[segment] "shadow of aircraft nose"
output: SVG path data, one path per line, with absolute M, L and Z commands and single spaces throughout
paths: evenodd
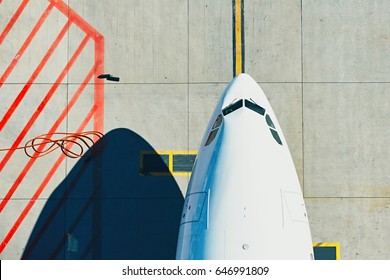
M 111 131 L 95 144 L 94 148 L 88 151 L 76 164 L 64 180 L 55 190 L 47 201 L 39 217 L 27 243 L 22 259 L 175 259 L 176 247 L 180 218 L 184 200 L 181 192 L 173 176 L 144 176 L 140 174 L 140 150 L 153 151 L 153 147 L 139 135 L 127 129 L 120 128 Z M 161 159 L 161 165 L 165 164 Z

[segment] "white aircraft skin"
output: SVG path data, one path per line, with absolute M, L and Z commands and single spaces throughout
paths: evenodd
M 258 84 L 248 74 L 240 74 L 233 79 L 226 89 L 215 109 L 202 142 L 195 162 L 185 200 L 180 227 L 176 257 L 178 259 L 282 259 L 286 260 L 299 259 L 314 259 L 310 229 L 300 185 L 288 146 L 270 104 Z

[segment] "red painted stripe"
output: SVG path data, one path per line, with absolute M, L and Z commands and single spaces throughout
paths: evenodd
M 54 133 L 58 128 L 61 123 L 66 117 L 69 111 L 74 105 L 78 99 L 88 83 L 91 79 L 94 72 L 95 67 L 93 67 L 88 74 L 81 85 L 79 87 L 65 109 L 62 112 L 59 117 L 56 121 L 51 128 L 48 133 Z M 0 213 L 1 213 L 14 193 L 16 191 L 20 184 L 35 162 L 36 158 L 31 158 L 28 162 L 11 187 L 7 193 L 4 198 L 0 203 Z M 42 145 L 37 149 L 38 153 L 44 149 L 45 145 Z
M 48 92 L 45 97 L 36 110 L 15 141 L 11 147 L 11 150 L 8 151 L 0 163 L 0 172 L 4 167 L 11 157 L 15 151 L 14 149 L 19 146 L 21 142 L 34 123 L 41 113 L 59 86 L 61 82 L 64 78 L 88 42 L 89 38 L 90 37 L 86 36 L 65 67 L 60 74 L 57 79 Z M 3 208 L 1 203 L 0 206 L 0 213 Z M 6 196 L 6 198 L 10 199 L 10 196 Z M 18 185 L 20 182 L 15 181 Z M 0 129 L 2 129 L 2 126 L 0 126 Z M 14 189 L 12 192 L 13 193 Z
M 51 129 L 49 133 L 56 131 L 60 124 L 65 118 L 70 110 L 71 110 L 85 88 L 92 78 L 96 70 L 96 66 L 93 66 L 85 78 L 76 91 L 72 98 L 69 102 L 67 108 L 65 108 Z M 65 201 L 65 199 L 69 193 L 73 190 L 74 186 L 77 183 L 72 183 L 70 188 L 66 190 L 65 194 L 49 217 L 46 221 L 42 228 L 37 235 L 26 252 L 25 252 L 23 257 L 28 258 L 29 255 L 41 238 L 44 232 L 48 227 L 57 214 L 61 207 Z M 76 180 L 78 180 L 80 176 L 76 176 Z
M 101 36 L 99 32 L 93 27 L 84 19 L 68 6 L 61 0 L 48 0 L 51 4 L 55 6 L 59 11 L 71 20 L 83 31 L 94 39 L 99 36 Z
M 9 65 L 6 70 L 0 78 L 0 88 L 6 80 L 14 68 L 33 39 L 39 30 L 50 13 L 54 5 L 50 4 L 49 5 L 45 10 L 34 27 L 29 35 Z
M 91 69 L 83 81 L 78 88 L 73 96 L 69 102 L 67 107 L 63 110 L 60 116 L 55 123 L 52 128 L 51 128 L 49 133 L 54 133 L 58 128 L 61 122 L 65 119 L 69 112 L 73 107 L 76 102 L 79 98 L 81 94 L 84 90 L 89 82 L 92 78 L 94 71 L 95 67 L 92 67 Z
M 104 81 L 96 80 L 97 75 L 103 73 L 104 53 L 104 38 L 90 25 L 65 4 L 62 0 L 47 0 L 51 3 L 46 9 L 34 27 L 32 31 L 22 46 L 18 53 L 16 61 L 12 61 L 10 65 L 0 78 L 0 88 L 5 81 L 31 42 L 52 9 L 50 6 L 54 6 L 68 18 L 70 22 L 74 22 L 77 26 L 90 36 L 95 42 L 95 50 L 98 50 L 98 54 L 95 52 L 95 64 L 93 69 L 95 76 L 95 107 L 90 110 L 94 112 L 88 116 L 89 120 L 85 120 L 87 124 L 92 117 L 99 120 L 101 124 L 95 120 L 94 127 L 101 127 L 103 130 Z M 53 175 L 58 169 L 63 159 L 61 155 L 46 177 L 17 220 L 0 245 L 0 253 L 2 252 L 15 233 L 34 204 L 37 199 L 45 188 Z M 53 85 L 40 105 L 36 116 L 37 118 L 48 102 L 58 87 Z M 26 125 L 21 134 L 26 134 L 36 120 L 30 120 Z M 8 161 L 12 154 L 5 155 L 9 158 L 0 162 L 0 172 Z M 10 26 L 6 31 L 2 33 L 2 41 L 12 27 L 10 23 L 6 26 Z M 81 87 L 80 85 L 77 95 L 81 94 L 89 80 Z M 66 75 L 73 63 L 69 61 L 66 67 Z M 54 126 L 59 126 L 61 122 L 58 118 Z M 14 19 L 12 26 L 19 16 L 14 14 Z M 57 84 L 61 82 L 63 78 L 58 77 Z M 69 109 L 65 109 L 64 118 L 65 118 Z M 21 179 L 29 172 L 30 166 Z M 22 139 L 17 139 L 15 143 L 19 141 L 19 145 Z M 19 7 L 20 13 L 24 10 Z M 17 188 L 21 181 L 15 186 Z M 102 46 L 97 46 L 100 42 Z M 7 202 L 2 207 L 3 210 Z M 73 100 L 76 102 L 77 98 Z
M 1 131 L 21 102 L 42 70 L 61 41 L 70 27 L 70 21 L 68 21 L 63 27 L 53 43 L 52 44 L 29 79 L 10 107 L 5 114 L 3 118 L 0 123 L 0 131 Z
M 63 110 L 60 116 L 53 125 L 49 132 L 50 133 L 51 133 L 55 132 L 58 128 L 60 124 L 65 118 L 67 116 L 68 112 L 74 105 L 79 98 L 81 94 L 84 90 L 86 86 L 92 78 L 92 77 L 94 73 L 95 67 L 92 67 L 91 69 L 83 81 L 83 82 L 78 88 L 72 98 L 68 104 L 68 107 Z M 32 166 L 36 159 L 30 159 L 31 163 L 27 163 L 27 165 L 31 165 Z M 27 174 L 30 167 L 24 171 L 22 171 L 22 174 Z M 6 201 L 3 206 L 2 204 L 0 209 L 4 209 L 4 208 L 7 203 Z M 12 188 L 16 188 L 19 186 L 14 186 Z M 25 177 L 23 176 L 22 180 Z M 4 202 L 3 200 L 2 203 Z
M 97 66 L 94 81 L 95 85 L 94 90 L 94 102 L 98 107 L 97 112 L 94 119 L 94 130 L 99 131 L 104 131 L 104 123 L 103 119 L 104 115 L 104 80 L 98 79 L 97 77 L 100 73 L 104 73 L 104 38 L 105 37 L 101 36 L 95 40 L 95 62 Z
M 41 184 L 28 203 L 10 230 L 5 237 L 0 245 L 0 254 L 1 254 L 21 224 L 44 189 L 61 164 L 65 157 L 62 153 L 60 156 L 44 179 Z M 96 111 L 96 106 L 93 106 L 84 120 L 76 132 L 79 133 L 83 130 L 92 118 Z
M 27 4 L 28 4 L 29 0 L 23 0 L 19 7 L 14 14 L 7 25 L 3 31 L 0 35 L 0 46 L 4 40 L 9 32 L 12 28 L 15 23 L 18 19 L 20 15 L 23 11 Z M 0 2 L 1 4 L 1 0 Z

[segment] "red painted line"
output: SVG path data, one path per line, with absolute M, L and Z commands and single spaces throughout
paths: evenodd
M 56 121 L 51 128 L 48 133 L 54 133 L 58 128 L 61 123 L 65 118 L 67 116 L 68 112 L 74 105 L 78 99 L 88 83 L 91 79 L 94 72 L 94 66 L 88 74 L 81 85 L 79 87 L 74 95 L 68 104 L 67 108 L 64 109 L 59 117 Z M 31 158 L 27 163 L 7 193 L 4 198 L 0 203 L 0 214 L 7 204 L 9 200 L 17 189 L 30 169 L 37 159 L 38 158 Z M 45 145 L 42 145 L 37 149 L 38 153 L 44 149 Z
M 84 90 L 89 81 L 91 80 L 94 73 L 95 67 L 92 67 L 91 69 L 83 81 L 83 82 L 78 88 L 72 98 L 68 104 L 67 108 L 64 109 L 59 117 L 53 125 L 49 132 L 50 133 L 52 133 L 56 131 L 61 123 L 65 118 L 67 116 L 68 112 L 74 105 L 79 98 L 81 94 Z M 20 175 L 21 177 L 23 173 L 23 178 L 19 179 L 18 181 L 19 181 L 23 180 L 24 176 L 24 175 L 28 173 L 28 171 L 34 163 L 36 159 L 30 159 L 30 162 L 27 163 L 26 167 L 29 166 L 25 171 L 24 169 Z M 1 205 L 1 209 L 5 209 L 4 208 L 7 203 L 4 203 L 4 205 Z M 18 185 L 11 187 L 15 189 L 19 186 Z M 3 204 L 4 200 L 3 199 L 2 204 Z M 44 147 L 43 145 L 42 150 Z M 40 150 L 42 149 L 37 149 Z
M 6 70 L 0 78 L 0 89 L 6 80 L 14 68 L 33 39 L 41 27 L 53 8 L 53 4 L 49 4 L 49 5 L 45 10 L 34 27 L 29 35 L 9 65 Z
M 93 27 L 84 19 L 68 6 L 61 0 L 48 0 L 51 4 L 55 6 L 59 11 L 71 20 L 83 31 L 90 36 L 95 40 L 95 38 L 101 36 L 99 32 Z
M 93 66 L 85 78 L 76 91 L 72 98 L 69 102 L 67 108 L 65 108 L 51 129 L 49 133 L 56 131 L 60 124 L 65 118 L 76 102 L 93 76 L 96 72 L 96 66 Z M 73 189 L 76 183 L 72 182 L 71 187 L 67 189 L 63 197 L 58 204 L 55 209 L 48 218 L 35 238 L 31 243 L 28 249 L 24 254 L 24 256 L 26 259 L 39 241 L 43 235 L 45 230 L 51 223 L 65 201 L 65 199 L 68 195 Z M 78 181 L 80 176 L 76 176 L 76 179 L 73 181 Z
M 98 130 L 103 131 L 104 99 L 104 81 L 97 80 L 97 75 L 103 73 L 104 65 L 104 37 L 69 7 L 61 0 L 48 0 L 50 3 L 33 28 L 31 32 L 6 70 L 0 77 L 0 88 L 13 70 L 21 57 L 24 53 L 54 7 L 55 7 L 68 18 L 68 24 L 73 23 L 86 33 L 85 44 L 83 47 L 79 46 L 78 50 L 81 49 L 78 54 L 75 53 L 70 60 L 46 95 L 44 99 L 40 104 L 30 120 L 26 125 L 12 146 L 18 146 L 32 126 L 58 88 L 60 83 L 69 71 L 89 39 L 88 34 L 95 42 L 95 61 L 94 66 L 86 77 L 84 84 L 79 87 L 74 96 L 52 127 L 54 133 L 68 113 L 69 108 L 72 107 L 94 74 L 95 75 L 94 98 L 94 106 L 84 121 L 85 125 L 79 126 L 81 131 L 94 116 L 94 128 L 102 128 Z M 5 248 L 41 194 L 59 167 L 65 156 L 61 155 L 58 159 L 32 197 L 0 245 L 0 254 Z M 27 163 L 9 191 L 6 198 L 0 203 L 0 212 L 2 211 L 36 160 Z M 28 0 L 23 0 L 23 2 L 19 7 L 1 34 L 0 35 L 0 45 L 5 39 L 27 4 Z M 1 130 L 7 122 L 23 98 L 17 100 L 11 106 L 16 105 L 11 114 L 5 116 L 7 120 L 4 119 L 0 122 Z M 24 92 L 19 94 L 26 94 L 36 77 L 42 69 L 35 69 L 32 80 L 29 82 L 30 86 L 23 88 Z M 7 155 L 0 163 L 0 172 L 4 167 L 12 156 L 13 152 L 5 154 Z
M 15 23 L 18 19 L 20 15 L 23 11 L 27 4 L 28 4 L 29 0 L 23 0 L 19 7 L 16 11 L 3 31 L 0 35 L 0 46 L 4 40 L 9 32 L 12 28 Z M 1 4 L 2 0 L 0 2 Z
M 104 115 L 104 82 L 96 77 L 101 73 L 104 73 L 104 38 L 105 37 L 101 36 L 95 40 L 95 62 L 97 66 L 94 81 L 95 85 L 94 90 L 94 102 L 98 107 L 96 115 L 94 119 L 94 130 L 99 131 L 104 131 L 104 123 L 103 119 Z
M 15 148 L 18 147 L 25 136 L 41 113 L 44 108 L 52 97 L 62 81 L 88 42 L 89 38 L 90 37 L 86 36 L 77 49 L 65 67 L 60 74 L 57 79 L 48 92 L 45 97 L 36 110 L 15 141 L 11 147 L 11 150 L 8 151 L 0 163 L 0 172 L 4 167 L 11 157 L 15 151 Z M 0 213 L 3 209 L 2 204 L 4 203 L 0 203 Z M 10 196 L 6 196 L 5 198 L 10 198 Z M 0 130 L 3 128 L 0 126 Z M 14 183 L 20 183 L 19 181 Z M 13 193 L 14 189 L 11 193 L 9 194 Z
M 0 131 L 1 131 L 21 102 L 42 70 L 61 41 L 70 27 L 70 21 L 68 21 L 63 27 L 58 35 L 50 47 L 29 79 L 10 107 L 5 114 L 3 118 L 0 123 Z
M 65 158 L 66 156 L 63 154 L 61 154 L 57 161 L 54 164 L 51 169 L 38 188 L 16 221 L 0 245 L 0 254 L 1 254 L 21 224 L 44 189 Z M 83 130 L 92 118 L 96 110 L 96 106 L 93 106 L 84 120 L 76 132 L 79 133 Z

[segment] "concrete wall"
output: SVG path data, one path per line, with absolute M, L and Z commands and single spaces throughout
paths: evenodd
M 43 58 L 69 18 L 54 7 L 21 56 L 14 59 L 44 11 L 51 2 L 47 0 L 22 1 L 4 0 L 0 4 L 0 76 L 4 74 L 11 63 L 16 65 L 0 86 L 0 116 L 10 118 L 0 129 L 0 147 L 11 147 L 19 135 L 21 146 L 29 139 L 52 129 L 62 110 L 69 108 L 55 131 L 75 131 L 84 123 L 83 131 L 103 126 L 109 143 L 116 143 L 102 159 L 109 159 L 109 166 L 99 165 L 104 177 L 111 171 L 111 193 L 109 182 L 103 183 L 97 197 L 103 203 L 89 207 L 90 197 L 95 198 L 96 190 L 84 191 L 80 183 L 71 184 L 88 163 L 81 160 L 65 158 L 57 164 L 61 153 L 57 151 L 34 161 L 28 170 L 24 169 L 30 160 L 22 151 L 17 151 L 5 162 L 7 152 L 0 152 L 0 194 L 3 207 L 0 214 L 1 259 L 31 258 L 44 240 L 54 247 L 44 256 L 56 258 L 73 257 L 66 254 L 73 238 L 77 238 L 85 258 L 103 257 L 148 258 L 152 255 L 115 256 L 108 248 L 110 239 L 102 224 L 96 224 L 97 217 L 108 223 L 105 213 L 115 213 L 119 219 L 137 221 L 139 217 L 119 214 L 113 203 L 121 198 L 121 203 L 134 205 L 126 211 L 158 211 L 150 205 L 164 197 L 171 211 L 145 217 L 151 223 L 158 221 L 168 222 L 168 214 L 177 215 L 188 183 L 188 177 L 162 178 L 144 178 L 139 182 L 148 186 L 150 192 L 136 188 L 123 192 L 124 180 L 135 180 L 139 165 L 139 151 L 143 149 L 189 151 L 197 149 L 212 111 L 221 93 L 233 75 L 232 0 L 109 0 L 95 1 L 85 0 L 51 1 L 65 3 L 98 33 L 104 36 L 104 72 L 120 77 L 120 82 L 105 81 L 103 102 L 96 102 L 96 83 L 103 83 L 95 79 L 103 68 L 93 68 L 96 61 L 96 37 L 91 38 L 61 82 L 43 110 L 38 106 L 50 90 L 63 69 L 85 38 L 85 32 L 74 22 L 65 33 L 48 60 Z M 282 127 L 290 148 L 304 192 L 314 242 L 340 242 L 342 259 L 389 259 L 390 251 L 386 245 L 390 231 L 390 204 L 389 145 L 390 94 L 388 86 L 390 70 L 389 50 L 390 24 L 388 1 L 350 0 L 245 0 L 245 70 L 257 80 L 268 97 Z M 85 185 L 97 176 L 92 166 L 80 178 Z M 11 29 L 7 26 L 23 3 L 27 3 Z M 111 222 L 116 231 L 132 232 L 136 238 L 141 238 L 128 228 Z M 68 105 L 78 90 L 83 92 L 72 107 Z M 87 117 L 94 105 L 105 111 Z M 175 241 L 169 236 L 175 229 L 173 224 L 164 241 L 168 244 Z M 18 106 L 13 105 L 22 91 L 27 93 Z M 46 63 L 38 75 L 33 74 L 43 59 Z M 149 205 L 144 209 L 137 206 L 141 198 Z M 166 186 L 170 191 L 154 190 L 155 185 Z M 162 259 L 172 257 L 172 253 L 159 252 Z M 85 79 L 92 67 L 94 71 L 84 88 Z M 38 110 L 39 113 L 26 131 L 26 126 Z M 47 238 L 45 232 L 59 236 L 54 239 Z M 98 238 L 106 242 L 95 247 Z M 156 240 L 158 234 L 145 241 Z M 89 251 L 88 243 L 95 249 Z M 12 187 L 16 191 L 9 196 Z M 22 90 L 30 84 L 28 91 Z

